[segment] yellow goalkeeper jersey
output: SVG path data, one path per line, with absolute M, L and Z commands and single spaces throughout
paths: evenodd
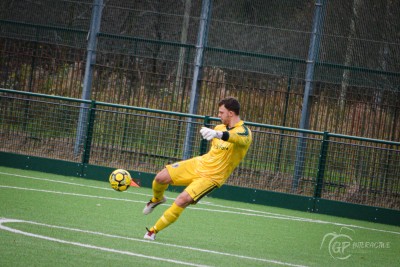
M 201 177 L 212 179 L 217 185 L 219 187 L 223 185 L 227 179 L 245 156 L 249 148 L 252 141 L 252 134 L 249 128 L 246 127 L 241 119 L 232 129 L 223 124 L 217 125 L 214 130 L 223 132 L 223 135 L 221 139 L 215 138 L 212 140 L 211 147 L 208 153 L 205 154 L 196 158 L 196 170 Z

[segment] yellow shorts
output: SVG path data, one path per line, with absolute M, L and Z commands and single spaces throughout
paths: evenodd
M 190 159 L 182 161 L 166 166 L 167 170 L 171 177 L 172 181 L 172 185 L 181 186 L 186 186 L 185 191 L 191 196 L 195 203 L 196 203 L 203 197 L 208 194 L 216 188 L 217 188 L 217 184 L 210 179 L 205 178 L 198 175 L 195 171 L 195 158 Z

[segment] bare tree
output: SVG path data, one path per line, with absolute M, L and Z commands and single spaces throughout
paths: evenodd
M 191 0 L 184 0 L 185 4 L 184 16 L 183 19 L 181 37 L 181 44 L 186 44 L 189 26 L 190 13 L 191 7 Z M 177 68 L 176 81 L 175 85 L 178 92 L 181 91 L 183 78 L 183 74 L 184 60 L 186 52 L 186 48 L 185 47 L 181 47 L 179 53 L 178 67 Z
M 352 64 L 355 47 L 355 42 L 354 38 L 356 37 L 356 23 L 359 18 L 359 13 L 362 1 L 363 0 L 353 0 L 352 15 L 353 13 L 350 23 L 350 29 L 349 33 L 344 65 L 349 66 Z M 344 109 L 347 91 L 350 75 L 350 69 L 344 69 L 342 77 L 341 90 L 339 98 L 339 103 L 341 111 L 345 110 Z

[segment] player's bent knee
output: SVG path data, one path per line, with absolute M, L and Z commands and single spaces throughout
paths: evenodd
M 175 200 L 176 205 L 178 205 L 180 207 L 185 208 L 189 205 L 193 203 L 193 200 L 191 196 L 185 191 L 183 191 Z
M 167 170 L 168 169 L 164 169 L 158 173 L 155 178 L 155 181 L 160 184 L 170 184 L 172 181 L 170 176 Z

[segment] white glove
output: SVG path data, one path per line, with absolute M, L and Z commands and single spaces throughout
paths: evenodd
M 203 139 L 205 139 L 209 141 L 213 139 L 214 138 L 221 138 L 222 136 L 222 132 L 220 131 L 216 131 L 212 129 L 206 127 L 202 127 L 200 131 L 201 135 L 202 135 Z

